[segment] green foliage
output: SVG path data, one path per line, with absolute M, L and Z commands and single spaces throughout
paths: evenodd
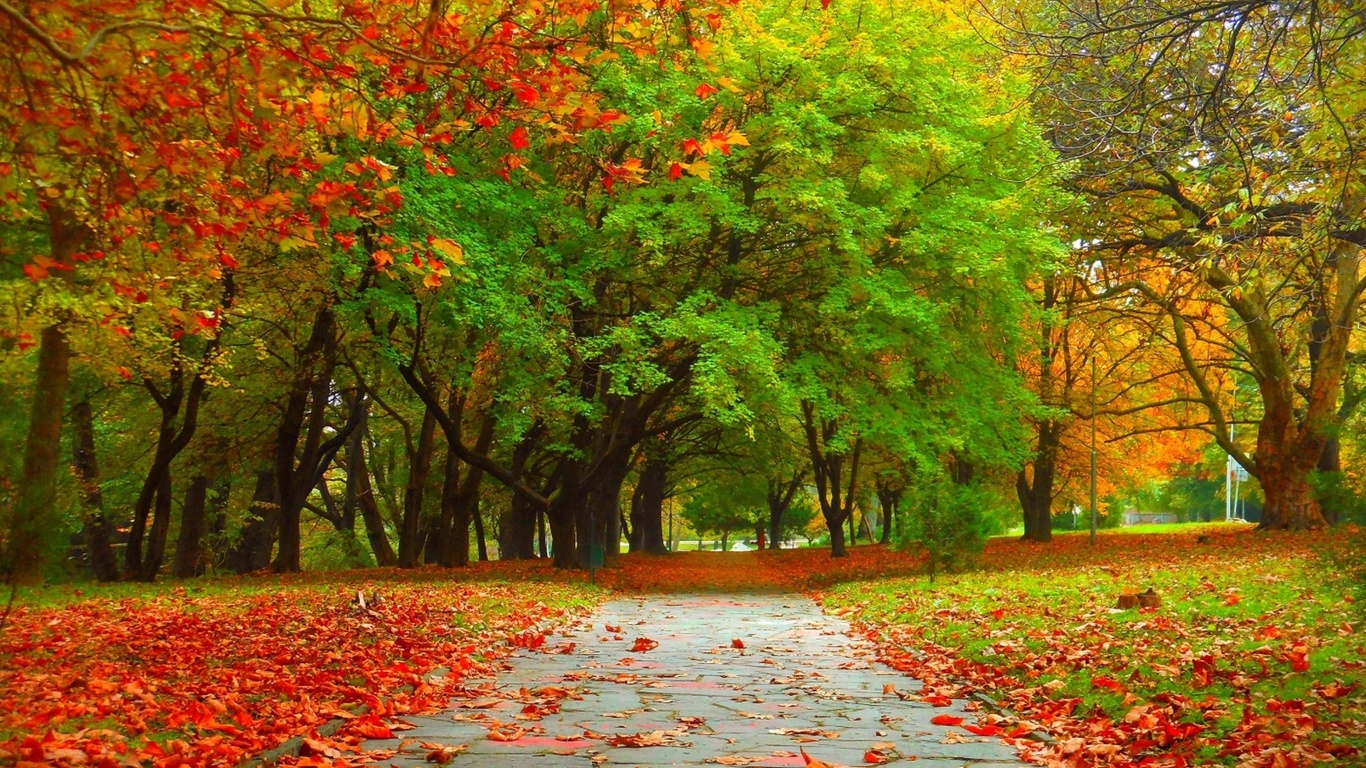
M 940 571 L 957 569 L 965 566 L 971 558 L 982 550 L 988 530 L 984 510 L 991 507 L 994 501 L 992 491 L 980 484 L 958 484 L 941 475 L 922 479 L 909 493 L 900 534 L 900 546 L 905 547 L 917 546 L 926 552 L 929 577 L 932 584 Z

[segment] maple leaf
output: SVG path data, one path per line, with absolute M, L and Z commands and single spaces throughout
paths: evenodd
M 631 648 L 632 652 L 640 653 L 647 652 L 658 647 L 659 643 L 651 639 L 643 637 L 639 637 L 634 642 Z
M 745 649 L 745 644 L 742 639 L 736 638 L 731 641 L 731 647 L 737 649 Z
M 704 100 L 719 92 L 719 89 L 712 85 L 704 82 L 700 84 L 694 89 L 694 93 L 699 99 Z
M 519 126 L 509 134 L 509 143 L 515 151 L 520 151 L 530 146 L 529 135 L 527 129 L 523 126 Z
M 674 162 L 670 164 L 669 177 L 670 181 L 677 181 L 684 175 L 684 169 L 682 164 L 678 162 Z
M 960 725 L 965 720 L 961 717 L 944 714 L 940 714 L 931 719 L 932 724 L 944 726 L 953 726 Z

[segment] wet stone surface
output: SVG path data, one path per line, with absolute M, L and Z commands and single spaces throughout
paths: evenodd
M 540 767 L 746 765 L 768 768 L 804 765 L 799 748 L 825 763 L 864 767 L 870 749 L 886 761 L 926 768 L 1003 768 L 1020 765 L 1015 750 L 998 739 L 973 736 L 960 728 L 931 724 L 936 715 L 972 716 L 959 700 L 940 708 L 884 692 L 889 683 L 904 693 L 920 690 L 919 682 L 870 661 L 872 649 L 848 636 L 845 621 L 822 613 L 810 599 L 792 594 L 726 597 L 674 596 L 611 600 L 581 626 L 549 638 L 541 649 L 518 652 L 499 676 L 437 715 L 403 718 L 416 728 L 397 732 L 399 740 L 366 742 L 366 749 L 398 749 L 383 765 L 434 765 L 426 759 L 437 747 L 451 748 L 451 766 Z

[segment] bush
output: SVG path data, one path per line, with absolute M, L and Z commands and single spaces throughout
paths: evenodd
M 987 517 L 983 510 L 994 508 L 996 500 L 990 490 L 974 484 L 958 485 L 940 475 L 920 484 L 903 518 L 899 542 L 904 549 L 917 545 L 926 551 L 928 558 L 927 566 L 931 584 L 940 571 L 960 569 L 983 548 L 987 532 Z

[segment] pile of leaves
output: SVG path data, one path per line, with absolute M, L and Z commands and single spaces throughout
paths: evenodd
M 1220 526 L 1154 535 L 1107 534 L 1092 548 L 1085 536 L 1063 535 L 1047 546 L 999 540 L 988 545 L 983 569 L 930 588 L 923 579 L 847 585 L 822 596 L 828 609 L 852 619 L 859 631 L 880 645 L 883 661 L 924 681 L 926 696 L 955 697 L 985 694 L 984 712 L 973 733 L 1008 737 L 1032 761 L 1052 766 L 1150 765 L 1173 766 L 1220 764 L 1251 768 L 1292 768 L 1335 759 L 1352 765 L 1366 757 L 1366 647 L 1350 584 L 1332 565 L 1361 544 L 1359 533 L 1266 534 Z M 1156 608 L 1119 609 L 1118 596 L 1153 588 L 1162 602 Z M 1041 733 L 1048 739 L 1018 738 Z
M 76 765 L 232 765 L 302 735 L 304 754 L 332 758 L 368 739 L 389 737 L 392 716 L 441 709 L 469 676 L 487 671 L 513 647 L 540 644 L 549 628 L 583 615 L 597 594 L 576 586 L 529 583 L 455 583 L 422 571 L 414 577 L 392 573 L 322 580 L 213 582 L 119 598 L 78 599 L 48 607 L 16 606 L 0 636 L 0 762 Z M 339 716 L 347 721 L 331 738 L 322 739 L 315 728 Z

